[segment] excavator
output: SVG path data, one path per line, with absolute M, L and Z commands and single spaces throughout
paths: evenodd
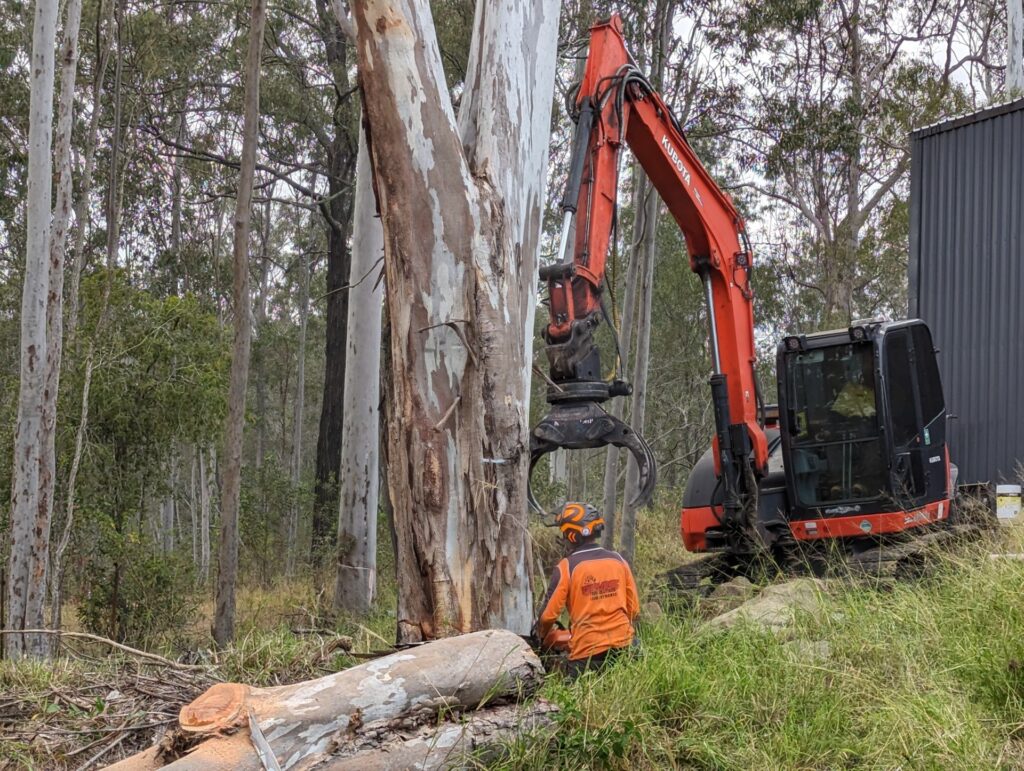
M 756 372 L 752 249 L 739 211 L 698 159 L 673 112 L 636 65 L 625 45 L 621 18 L 617 15 L 592 27 L 586 67 L 574 101 L 576 127 L 566 188 L 561 204 L 563 219 L 556 261 L 539 268 L 547 290 L 550 320 L 543 334 L 548 364 L 547 414 L 531 431 L 531 474 L 541 456 L 558 448 L 575 450 L 613 445 L 629 450 L 638 467 L 640 484 L 634 505 L 646 505 L 652 498 L 657 476 L 655 457 L 643 437 L 600 405 L 632 391 L 628 382 L 604 379 L 595 330 L 609 317 L 604 304 L 605 268 L 615 220 L 620 155 L 628 145 L 683 234 L 691 268 L 702 282 L 708 321 L 714 432 L 712 445 L 691 472 L 683 497 L 681 528 L 685 548 L 707 556 L 673 572 L 671 582 L 684 590 L 749 572 L 752 565 L 768 563 L 785 568 L 812 555 L 841 550 L 847 563 L 896 572 L 949 519 L 951 511 L 951 466 L 945 437 L 946 413 L 930 330 L 922 320 L 858 321 L 843 329 L 785 336 L 776 346 L 778 405 L 765 405 Z M 530 505 L 544 513 L 531 489 Z

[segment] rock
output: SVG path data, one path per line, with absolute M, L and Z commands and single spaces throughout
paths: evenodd
M 831 659 L 831 647 L 829 642 L 824 640 L 813 641 L 797 639 L 784 643 L 784 647 L 788 650 L 795 659 L 803 663 L 821 663 Z
M 655 622 L 661 618 L 664 614 L 663 610 L 660 604 L 653 601 L 643 603 L 642 610 L 642 616 L 646 621 Z
M 758 592 L 758 587 L 742 576 L 738 576 L 727 582 L 717 586 L 711 594 L 709 598 L 714 599 L 740 597 L 744 599 L 748 599 Z
M 738 607 L 756 595 L 760 588 L 744 577 L 738 576 L 727 582 L 717 586 L 708 597 L 700 601 L 700 613 L 704 618 L 711 619 L 721 615 Z
M 801 578 L 768 587 L 755 597 L 745 602 L 738 607 L 715 617 L 708 622 L 709 626 L 722 629 L 730 628 L 741 622 L 750 622 L 761 626 L 769 631 L 780 632 L 792 624 L 797 612 L 805 612 L 817 616 L 820 611 L 820 596 L 824 593 L 825 585 L 820 579 Z

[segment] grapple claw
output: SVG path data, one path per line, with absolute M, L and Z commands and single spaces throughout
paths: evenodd
M 652 499 L 657 477 L 656 461 L 650 448 L 643 437 L 621 420 L 610 415 L 596 403 L 591 401 L 554 404 L 551 412 L 532 429 L 530 447 L 531 455 L 529 472 L 531 480 L 534 467 L 542 456 L 559 448 L 572 450 L 597 448 L 610 445 L 625 448 L 631 452 L 639 470 L 639 490 L 630 505 L 645 507 Z M 532 485 L 528 485 L 528 502 L 538 513 L 545 513 L 532 491 Z

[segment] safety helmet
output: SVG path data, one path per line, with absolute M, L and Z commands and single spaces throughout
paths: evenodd
M 556 518 L 555 523 L 559 528 L 564 538 L 571 544 L 576 544 L 583 538 L 597 535 L 603 530 L 605 522 L 598 510 L 593 505 L 577 502 L 567 502 Z

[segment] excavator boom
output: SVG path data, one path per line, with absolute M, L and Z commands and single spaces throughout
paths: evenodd
M 541 267 L 541 277 L 547 284 L 551 320 L 544 333 L 549 364 L 548 400 L 553 409 L 532 432 L 531 468 L 543 454 L 559 447 L 574 449 L 612 444 L 629 448 L 641 469 L 640 504 L 649 500 L 657 477 L 653 456 L 645 440 L 599 407 L 599 402 L 631 392 L 628 383 L 604 380 L 593 332 L 606 316 L 602 305 L 606 263 L 615 215 L 620 154 L 627 144 L 684 234 L 690 265 L 702 280 L 707 300 L 713 372 L 711 383 L 716 423 L 716 469 L 723 481 L 725 496 L 723 526 L 749 533 L 756 487 L 753 480 L 767 465 L 767 440 L 760 421 L 756 379 L 751 277 L 752 258 L 742 219 L 729 197 L 717 185 L 694 153 L 672 111 L 636 66 L 626 48 L 618 15 L 593 27 L 585 73 L 576 98 L 578 120 L 568 185 L 562 204 L 564 218 L 558 263 Z M 576 222 L 574 243 L 567 245 L 573 218 Z

